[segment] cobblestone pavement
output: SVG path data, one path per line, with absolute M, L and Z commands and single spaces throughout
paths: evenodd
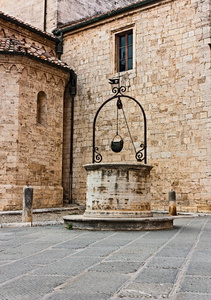
M 68 230 L 62 225 L 38 227 L 6 228 L 0 228 L 0 300 L 6 300 L 32 300 L 36 299 L 45 300 L 49 299 L 54 300 L 77 300 L 122 299 L 126 300 L 139 299 L 205 300 L 211 299 L 211 216 L 179 218 L 174 221 L 175 226 L 173 230 L 160 231 L 124 232 L 98 231 L 80 231 Z

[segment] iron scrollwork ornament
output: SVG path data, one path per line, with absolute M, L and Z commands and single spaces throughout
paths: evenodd
M 108 99 L 100 106 L 95 115 L 93 123 L 93 153 L 92 162 L 95 163 L 100 163 L 102 160 L 102 156 L 100 152 L 99 151 L 98 147 L 95 147 L 95 137 L 96 123 L 98 115 L 101 110 L 106 104 L 112 100 L 117 100 L 116 105 L 117 103 L 117 129 L 116 134 L 111 143 L 111 149 L 115 152 L 119 152 L 123 149 L 124 141 L 118 133 L 118 110 L 122 109 L 121 110 L 123 114 L 128 131 L 131 141 L 132 142 L 135 154 L 135 157 L 138 162 L 142 162 L 143 161 L 146 165 L 147 163 L 147 137 L 146 116 L 144 110 L 140 103 L 134 98 L 130 96 L 124 95 L 125 90 L 126 92 L 126 87 L 124 86 L 120 86 L 120 83 L 119 79 L 109 79 L 110 84 L 118 84 L 119 86 L 117 87 L 113 87 L 112 91 L 114 94 L 114 96 Z M 139 107 L 143 115 L 144 123 L 143 131 L 144 133 L 144 140 L 142 144 L 140 144 L 140 150 L 136 151 L 136 148 L 133 141 L 128 124 L 121 99 L 126 99 L 134 101 Z M 115 138 L 119 136 L 120 140 L 119 138 L 116 142 Z
M 144 146 L 146 145 L 142 144 L 140 145 L 141 149 L 138 151 L 137 151 L 135 156 L 137 161 L 141 162 L 141 161 L 145 160 L 144 154 L 141 152 L 144 151 L 146 147 Z
M 116 97 L 119 93 L 121 96 L 123 92 L 124 93 L 126 91 L 126 87 L 124 86 L 120 86 L 122 87 L 113 87 L 112 92 L 117 95 L 115 95 Z
M 96 148 L 93 148 L 94 156 L 94 162 L 99 163 L 102 161 L 102 155 L 97 151 L 99 151 L 98 147 L 94 147 Z

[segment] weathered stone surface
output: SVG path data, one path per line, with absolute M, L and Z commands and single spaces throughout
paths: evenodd
M 95 216 L 99 215 L 107 217 L 143 217 L 152 216 L 150 200 L 150 171 L 153 166 L 135 163 L 134 164 L 118 163 L 106 164 L 101 163 L 99 164 L 89 164 L 84 166 L 87 172 L 87 183 L 86 206 L 85 216 Z
M 74 31 L 64 34 L 64 52 L 62 59 L 69 63 L 78 75 L 78 91 L 75 101 L 73 172 L 72 184 L 73 192 L 73 202 L 85 205 L 86 187 L 86 173 L 82 166 L 91 162 L 92 150 L 92 128 L 94 115 L 101 104 L 112 95 L 107 79 L 117 76 L 115 56 L 115 34 L 133 28 L 134 40 L 134 69 L 121 74 L 121 83 L 127 86 L 127 94 L 137 99 L 143 106 L 147 116 L 148 140 L 148 162 L 153 165 L 151 194 L 153 210 L 169 210 L 168 194 L 172 187 L 177 193 L 177 211 L 211 212 L 209 172 L 210 168 L 210 39 L 210 1 L 160 1 L 153 4 L 111 17 Z M 10 183 L 12 175 L 16 173 L 18 182 L 22 180 L 19 170 L 24 168 L 22 161 L 18 161 L 12 150 L 5 154 L 4 150 L 9 143 L 12 148 L 23 149 L 17 145 L 18 135 L 15 129 L 18 125 L 18 118 L 25 118 L 24 114 L 18 116 L 19 92 L 18 82 L 23 77 L 22 82 L 29 85 L 25 95 L 32 97 L 36 89 L 35 82 L 39 81 L 43 89 L 49 88 L 49 92 L 55 88 L 53 82 L 58 87 L 58 76 L 53 71 L 40 73 L 41 68 L 34 68 L 32 62 L 25 61 L 29 70 L 22 76 L 22 62 L 13 60 L 7 69 L 5 63 L 0 64 L 0 70 L 4 76 L 0 78 L 0 86 L 5 96 L 4 102 L 8 117 L 4 122 L 8 125 L 2 129 L 4 138 L 3 149 L 1 156 L 3 162 L 8 161 L 2 175 Z M 103 162 L 134 161 L 134 153 L 123 121 L 120 117 L 120 129 L 124 139 L 124 148 L 120 155 L 111 155 L 110 144 L 116 130 L 116 111 L 114 106 L 108 105 L 102 114 L 97 125 L 96 141 L 103 156 Z M 132 1 L 102 2 L 83 3 L 79 2 L 48 0 L 47 30 L 56 27 L 57 22 L 67 21 L 70 6 L 74 4 L 74 13 L 79 20 L 84 13 L 87 17 L 98 11 L 100 5 L 103 11 L 128 4 Z M 42 29 L 44 18 L 44 6 L 42 0 L 25 2 L 21 0 L 15 12 L 11 1 L 2 1 L 1 9 L 19 17 Z M 69 178 L 70 174 L 70 139 L 71 103 L 67 100 L 65 104 L 65 118 L 63 169 L 63 182 L 67 196 L 70 196 Z M 136 147 L 142 142 L 142 120 L 136 106 L 123 102 Z M 42 47 L 55 51 L 55 43 L 32 33 L 28 34 L 26 29 L 22 29 L 22 36 L 18 26 L 14 25 L 6 27 L 5 32 L 9 31 L 11 27 L 14 33 L 27 40 L 33 40 Z M 13 188 L 13 193 L 17 192 L 16 184 L 5 184 L 0 187 L 0 198 L 4 195 L 7 199 Z M 47 192 L 43 202 L 49 205 L 49 196 L 52 191 L 44 184 L 36 182 L 39 195 L 37 202 L 43 194 L 42 189 Z M 43 173 L 48 174 L 48 168 L 42 169 L 46 162 L 32 162 L 32 170 L 39 163 Z M 54 198 L 61 198 L 61 188 L 54 188 Z M 7 205 L 14 209 L 14 199 L 10 199 Z M 7 88 L 5 82 L 10 82 L 10 92 Z M 8 62 L 8 58 L 2 54 L 1 58 Z M 17 122 L 13 125 L 12 114 Z M 56 147 L 51 140 L 51 148 Z M 29 86 L 33 87 L 29 94 Z M 0 29 L 0 35 L 5 33 Z M 37 139 L 35 144 L 41 141 Z
M 9 210 L 22 209 L 23 205 L 23 186 L 30 184 L 34 189 L 34 199 L 33 208 L 50 207 L 56 207 L 61 206 L 63 202 L 62 175 L 62 153 L 63 131 L 63 95 L 65 87 L 69 77 L 68 72 L 25 56 L 1 53 L 0 58 L 0 85 L 1 89 L 0 112 L 0 129 L 1 133 L 0 138 L 0 210 Z M 48 47 L 54 47 L 56 43 L 29 31 L 31 30 L 16 31 L 13 23 L 9 29 L 9 22 L 5 22 L 5 27 L 8 35 L 13 34 L 17 35 L 19 39 L 24 37 L 32 42 L 34 38 L 36 44 L 41 48 L 46 42 Z M 43 111 L 45 115 L 45 123 L 41 124 L 37 122 L 38 107 L 37 103 L 39 92 L 43 92 L 46 96 L 45 103 Z M 2 18 L 0 25 L 4 25 Z
M 33 200 L 33 189 L 34 188 L 26 186 L 28 187 L 24 187 L 23 192 L 23 207 L 22 218 L 22 222 L 32 222 L 33 218 L 32 212 Z
M 211 241 L 210 236 L 211 217 L 201 217 L 175 218 L 175 230 L 165 230 L 145 232 L 137 232 L 81 231 L 67 230 L 62 226 L 35 227 L 25 228 L 1 228 L 0 275 L 0 298 L 9 300 L 20 299 L 48 299 L 61 300 L 78 299 L 83 300 L 116 299 L 120 300 L 125 299 L 131 300 L 144 299 L 211 300 L 210 277 L 204 274 L 203 265 L 198 268 L 198 275 L 187 275 L 190 266 L 198 259 L 210 260 L 210 250 L 205 253 L 198 252 L 197 248 L 201 248 L 201 238 Z M 171 247 L 174 254 L 175 244 L 184 245 L 183 230 L 188 233 L 184 242 L 192 245 L 181 258 L 165 256 L 165 247 Z M 163 252 L 163 256 L 157 256 L 158 252 Z
M 133 231 L 150 230 L 173 229 L 173 223 L 174 217 L 164 217 L 158 218 L 154 217 L 144 218 L 133 218 L 123 217 L 119 218 L 93 217 L 87 217 L 82 215 L 80 216 L 72 216 L 64 216 L 63 218 L 66 225 L 71 224 L 73 229 L 88 230 L 101 230 L 126 231 Z
M 36 1 L 32 1 L 32 0 L 27 2 L 23 0 L 20 0 L 17 6 L 15 1 L 10 2 L 10 6 L 7 1 L 1 1 L 1 9 L 3 12 L 8 14 L 21 20 L 38 28 L 42 30 L 44 29 L 44 2 L 41 0 Z M 47 12 L 47 31 L 50 32 L 57 26 L 57 11 L 56 13 L 57 5 L 58 0 L 48 0 L 48 8 L 49 8 Z M 15 6 L 15 11 L 14 9 Z
M 78 75 L 78 93 L 75 99 L 75 120 L 73 165 L 73 202 L 85 204 L 86 188 L 86 173 L 82 166 L 91 162 L 92 156 L 92 131 L 93 121 L 96 111 L 104 101 L 112 96 L 111 89 L 107 79 L 118 76 L 115 67 L 115 33 L 133 28 L 134 40 L 134 69 L 127 72 L 121 72 L 121 84 L 127 86 L 127 95 L 134 97 L 141 103 L 146 113 L 148 133 L 148 163 L 154 166 L 151 175 L 151 188 L 152 210 L 169 210 L 168 194 L 171 189 L 175 190 L 177 197 L 177 211 L 210 212 L 210 182 L 209 178 L 210 164 L 209 146 L 210 142 L 209 124 L 210 104 L 210 61 L 209 8 L 209 1 L 200 2 L 196 1 L 189 2 L 181 0 L 174 2 L 161 2 L 157 5 L 138 9 L 126 14 L 120 14 L 115 18 L 111 17 L 104 21 L 64 34 L 64 53 L 62 58 L 73 67 Z M 134 162 L 134 155 L 132 147 L 124 121 L 120 118 L 119 132 L 124 139 L 124 149 L 117 155 L 110 150 L 110 144 L 115 134 L 116 126 L 116 108 L 115 103 L 108 103 L 99 117 L 96 132 L 96 143 L 103 157 L 103 162 Z M 124 107 L 135 145 L 138 148 L 142 139 L 142 121 L 139 111 L 135 105 L 123 102 Z
M 175 190 L 174 192 L 173 190 L 169 192 L 169 215 L 172 215 L 173 216 L 177 214 L 176 209 L 176 195 Z

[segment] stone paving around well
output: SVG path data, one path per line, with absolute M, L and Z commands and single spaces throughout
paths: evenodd
M 177 218 L 174 222 L 175 228 L 171 230 L 132 232 L 90 231 L 77 231 L 64 229 L 64 225 L 39 227 L 5 228 L 0 228 L 0 300 L 33 300 L 37 299 L 44 300 L 79 300 L 122 299 L 126 300 L 139 299 L 205 300 L 211 300 L 211 215 L 202 217 L 195 217 Z
M 32 222 L 34 226 L 43 226 L 50 225 L 55 224 L 53 225 L 63 224 L 63 216 L 75 214 L 83 214 L 86 207 L 77 205 L 70 204 L 72 205 L 67 205 L 63 207 L 59 208 L 36 209 L 33 209 L 33 222 Z M 29 226 L 29 224 L 26 224 L 22 223 L 22 210 L 18 210 L 20 211 L 0 211 L 0 228 L 7 227 L 14 227 Z

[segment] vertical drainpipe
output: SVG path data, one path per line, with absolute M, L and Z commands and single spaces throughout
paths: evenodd
M 72 203 L 72 199 L 73 181 L 73 142 L 74 124 L 74 98 L 76 94 L 77 78 L 77 77 L 76 73 L 72 70 L 71 69 L 70 76 L 70 80 L 69 93 L 71 96 L 71 120 L 70 139 L 70 157 L 69 176 L 69 189 L 70 203 Z
M 47 0 L 44 0 L 44 24 L 43 29 L 46 33 L 46 24 L 47 10 Z
M 57 36 L 58 40 L 58 42 L 56 48 L 56 52 L 59 60 L 61 60 L 61 56 L 63 53 L 63 33 L 61 32 L 60 36 Z
M 77 77 L 76 73 L 72 70 L 70 70 L 70 78 L 68 83 L 69 93 L 70 97 L 71 95 L 71 119 L 70 138 L 70 157 L 69 176 L 69 193 L 70 203 L 72 203 L 72 197 L 73 177 L 73 141 L 74 121 L 74 98 L 76 94 L 77 81 Z M 57 36 L 58 40 L 58 42 L 56 47 L 56 51 L 59 61 L 61 58 L 62 53 L 63 55 L 63 34 L 61 31 L 59 36 Z

